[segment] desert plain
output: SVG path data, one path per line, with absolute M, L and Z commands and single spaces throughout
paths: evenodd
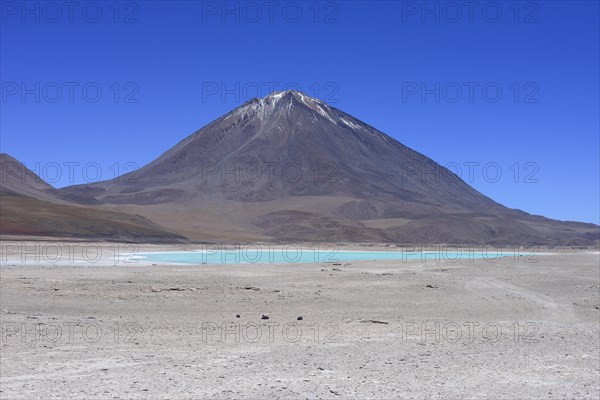
M 600 260 L 598 250 L 544 249 L 525 260 L 508 256 L 497 260 L 401 260 L 298 264 L 167 265 L 121 256 L 131 250 L 130 244 L 92 243 L 101 255 L 82 255 L 89 242 L 58 242 L 64 252 L 60 258 L 49 250 L 40 254 L 40 242 L 2 242 L 0 278 L 1 322 L 0 399 L 112 399 L 273 398 L 306 399 L 488 398 L 501 399 L 596 399 L 600 397 Z M 194 245 L 135 245 L 135 251 L 194 250 Z

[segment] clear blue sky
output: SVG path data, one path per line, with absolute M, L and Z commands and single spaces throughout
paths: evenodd
M 191 133 L 251 97 L 268 94 L 269 88 L 298 88 L 320 98 L 374 126 L 442 164 L 461 167 L 462 176 L 478 190 L 509 207 L 560 219 L 599 222 L 599 109 L 599 7 L 597 1 L 477 2 L 470 9 L 462 3 L 426 2 L 387 1 L 291 2 L 230 2 L 224 7 L 221 1 L 154 1 L 132 2 L 78 2 L 71 9 L 62 2 L 31 2 L 1 1 L 1 149 L 20 160 L 59 187 L 96 178 L 98 165 L 105 180 L 113 177 L 115 163 L 121 171 L 147 163 Z M 61 166 L 61 177 L 56 179 L 56 166 Z M 474 176 L 468 177 L 469 165 L 473 165 Z

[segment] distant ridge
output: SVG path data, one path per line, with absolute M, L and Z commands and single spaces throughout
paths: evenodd
M 23 195 L 37 198 L 52 199 L 56 197 L 53 194 L 54 188 L 20 162 L 11 156 L 5 153 L 0 153 L 0 193 L 19 195 Z
M 183 240 L 182 236 L 169 232 L 141 216 L 74 205 L 61 201 L 56 195 L 58 191 L 17 160 L 5 153 L 0 153 L 0 235 L 66 237 L 121 241 L 146 242 L 171 242 Z

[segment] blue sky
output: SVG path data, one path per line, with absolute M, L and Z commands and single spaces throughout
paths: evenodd
M 360 1 L 249 2 L 197 1 L 76 2 L 71 9 L 62 2 L 1 1 L 1 149 L 20 160 L 58 187 L 100 178 L 105 179 L 149 162 L 185 137 L 251 97 L 268 95 L 269 89 L 295 88 L 320 98 L 370 124 L 443 165 L 448 165 L 478 190 L 509 207 L 564 220 L 599 222 L 599 131 L 599 7 L 597 1 L 473 2 L 470 9 L 464 2 Z

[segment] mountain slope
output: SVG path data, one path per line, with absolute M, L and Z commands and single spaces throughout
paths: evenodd
M 60 201 L 56 195 L 57 191 L 21 163 L 3 152 L 0 156 L 0 235 L 25 235 L 98 239 L 151 242 L 156 241 L 177 241 L 183 239 L 182 236 L 169 232 L 141 216 L 74 205 Z
M 4 194 L 21 195 L 37 198 L 50 199 L 54 198 L 54 188 L 43 180 L 36 174 L 16 159 L 5 153 L 0 153 L 0 193 Z
M 496 243 L 590 244 L 597 240 L 598 226 L 591 224 L 565 223 L 534 216 L 504 207 L 478 192 L 450 171 L 363 122 L 333 107 L 295 91 L 276 92 L 264 98 L 251 100 L 196 132 L 144 167 L 117 180 L 61 189 L 59 195 L 64 199 L 143 215 L 162 225 L 195 239 L 212 240 L 345 241 L 457 242 Z

